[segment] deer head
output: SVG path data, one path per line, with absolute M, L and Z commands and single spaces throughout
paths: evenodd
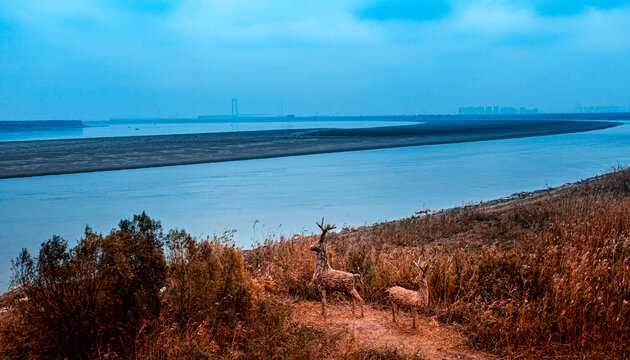
M 335 229 L 335 224 L 331 225 L 327 224 L 324 227 L 324 219 L 323 217 L 321 223 L 316 223 L 320 229 L 321 229 L 322 233 L 319 240 L 315 244 L 314 243 L 310 249 L 310 250 L 318 252 L 325 251 L 325 244 L 324 242 L 326 234 L 329 230 Z
M 425 281 L 426 268 L 427 270 L 428 266 L 428 265 L 427 261 L 422 261 L 424 262 L 420 263 L 421 257 L 419 257 L 417 261 L 413 261 L 414 265 L 418 268 L 419 272 L 419 274 L 414 280 L 414 284 L 418 285 L 419 284 L 423 281 Z

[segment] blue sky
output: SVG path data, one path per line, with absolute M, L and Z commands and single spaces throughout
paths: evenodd
M 579 105 L 603 105 L 630 106 L 630 1 L 614 0 L 468 0 L 317 1 L 171 0 L 66 0 L 62 2 L 43 0 L 0 0 L 0 119 L 106 119 L 112 117 L 183 117 L 230 112 L 231 97 L 238 97 L 240 113 L 276 113 L 281 103 L 284 113 L 332 115 L 455 113 L 458 106 L 503 105 L 538 107 L 545 111 L 572 111 Z

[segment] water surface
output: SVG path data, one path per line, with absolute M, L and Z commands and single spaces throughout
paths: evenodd
M 326 215 L 326 221 L 339 225 L 359 225 L 411 216 L 417 209 L 453 207 L 469 201 L 489 200 L 521 191 L 554 186 L 603 173 L 618 165 L 630 165 L 630 124 L 593 132 L 455 144 L 437 145 L 230 162 L 0 180 L 0 282 L 0 289 L 6 286 L 10 272 L 9 260 L 23 247 L 36 252 L 40 243 L 58 233 L 74 245 L 87 223 L 100 232 L 108 232 L 121 219 L 146 210 L 149 215 L 160 220 L 166 228 L 183 228 L 194 234 L 212 235 L 235 229 L 234 239 L 239 246 L 247 247 L 271 234 L 315 231 L 315 221 Z

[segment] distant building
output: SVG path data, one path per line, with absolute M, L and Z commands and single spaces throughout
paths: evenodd
M 502 107 L 500 111 L 500 114 L 505 115 L 513 115 L 518 113 L 517 109 L 513 107 Z
M 538 114 L 538 108 L 533 108 L 529 109 L 525 107 L 521 107 L 518 109 L 514 107 L 508 106 L 498 107 L 500 106 L 469 106 L 465 107 L 458 107 L 458 115 L 510 115 L 521 114 Z

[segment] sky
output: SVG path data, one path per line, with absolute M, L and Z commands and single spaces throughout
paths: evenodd
M 630 106 L 630 1 L 618 0 L 376 0 L 278 0 L 256 1 L 233 0 L 0 0 L 0 119 L 73 119 L 96 120 L 123 117 L 193 117 L 198 115 L 231 113 L 231 98 L 237 97 L 240 114 L 355 115 L 436 114 L 456 113 L 459 106 L 494 105 L 536 107 L 545 112 L 574 111 L 580 105 Z

